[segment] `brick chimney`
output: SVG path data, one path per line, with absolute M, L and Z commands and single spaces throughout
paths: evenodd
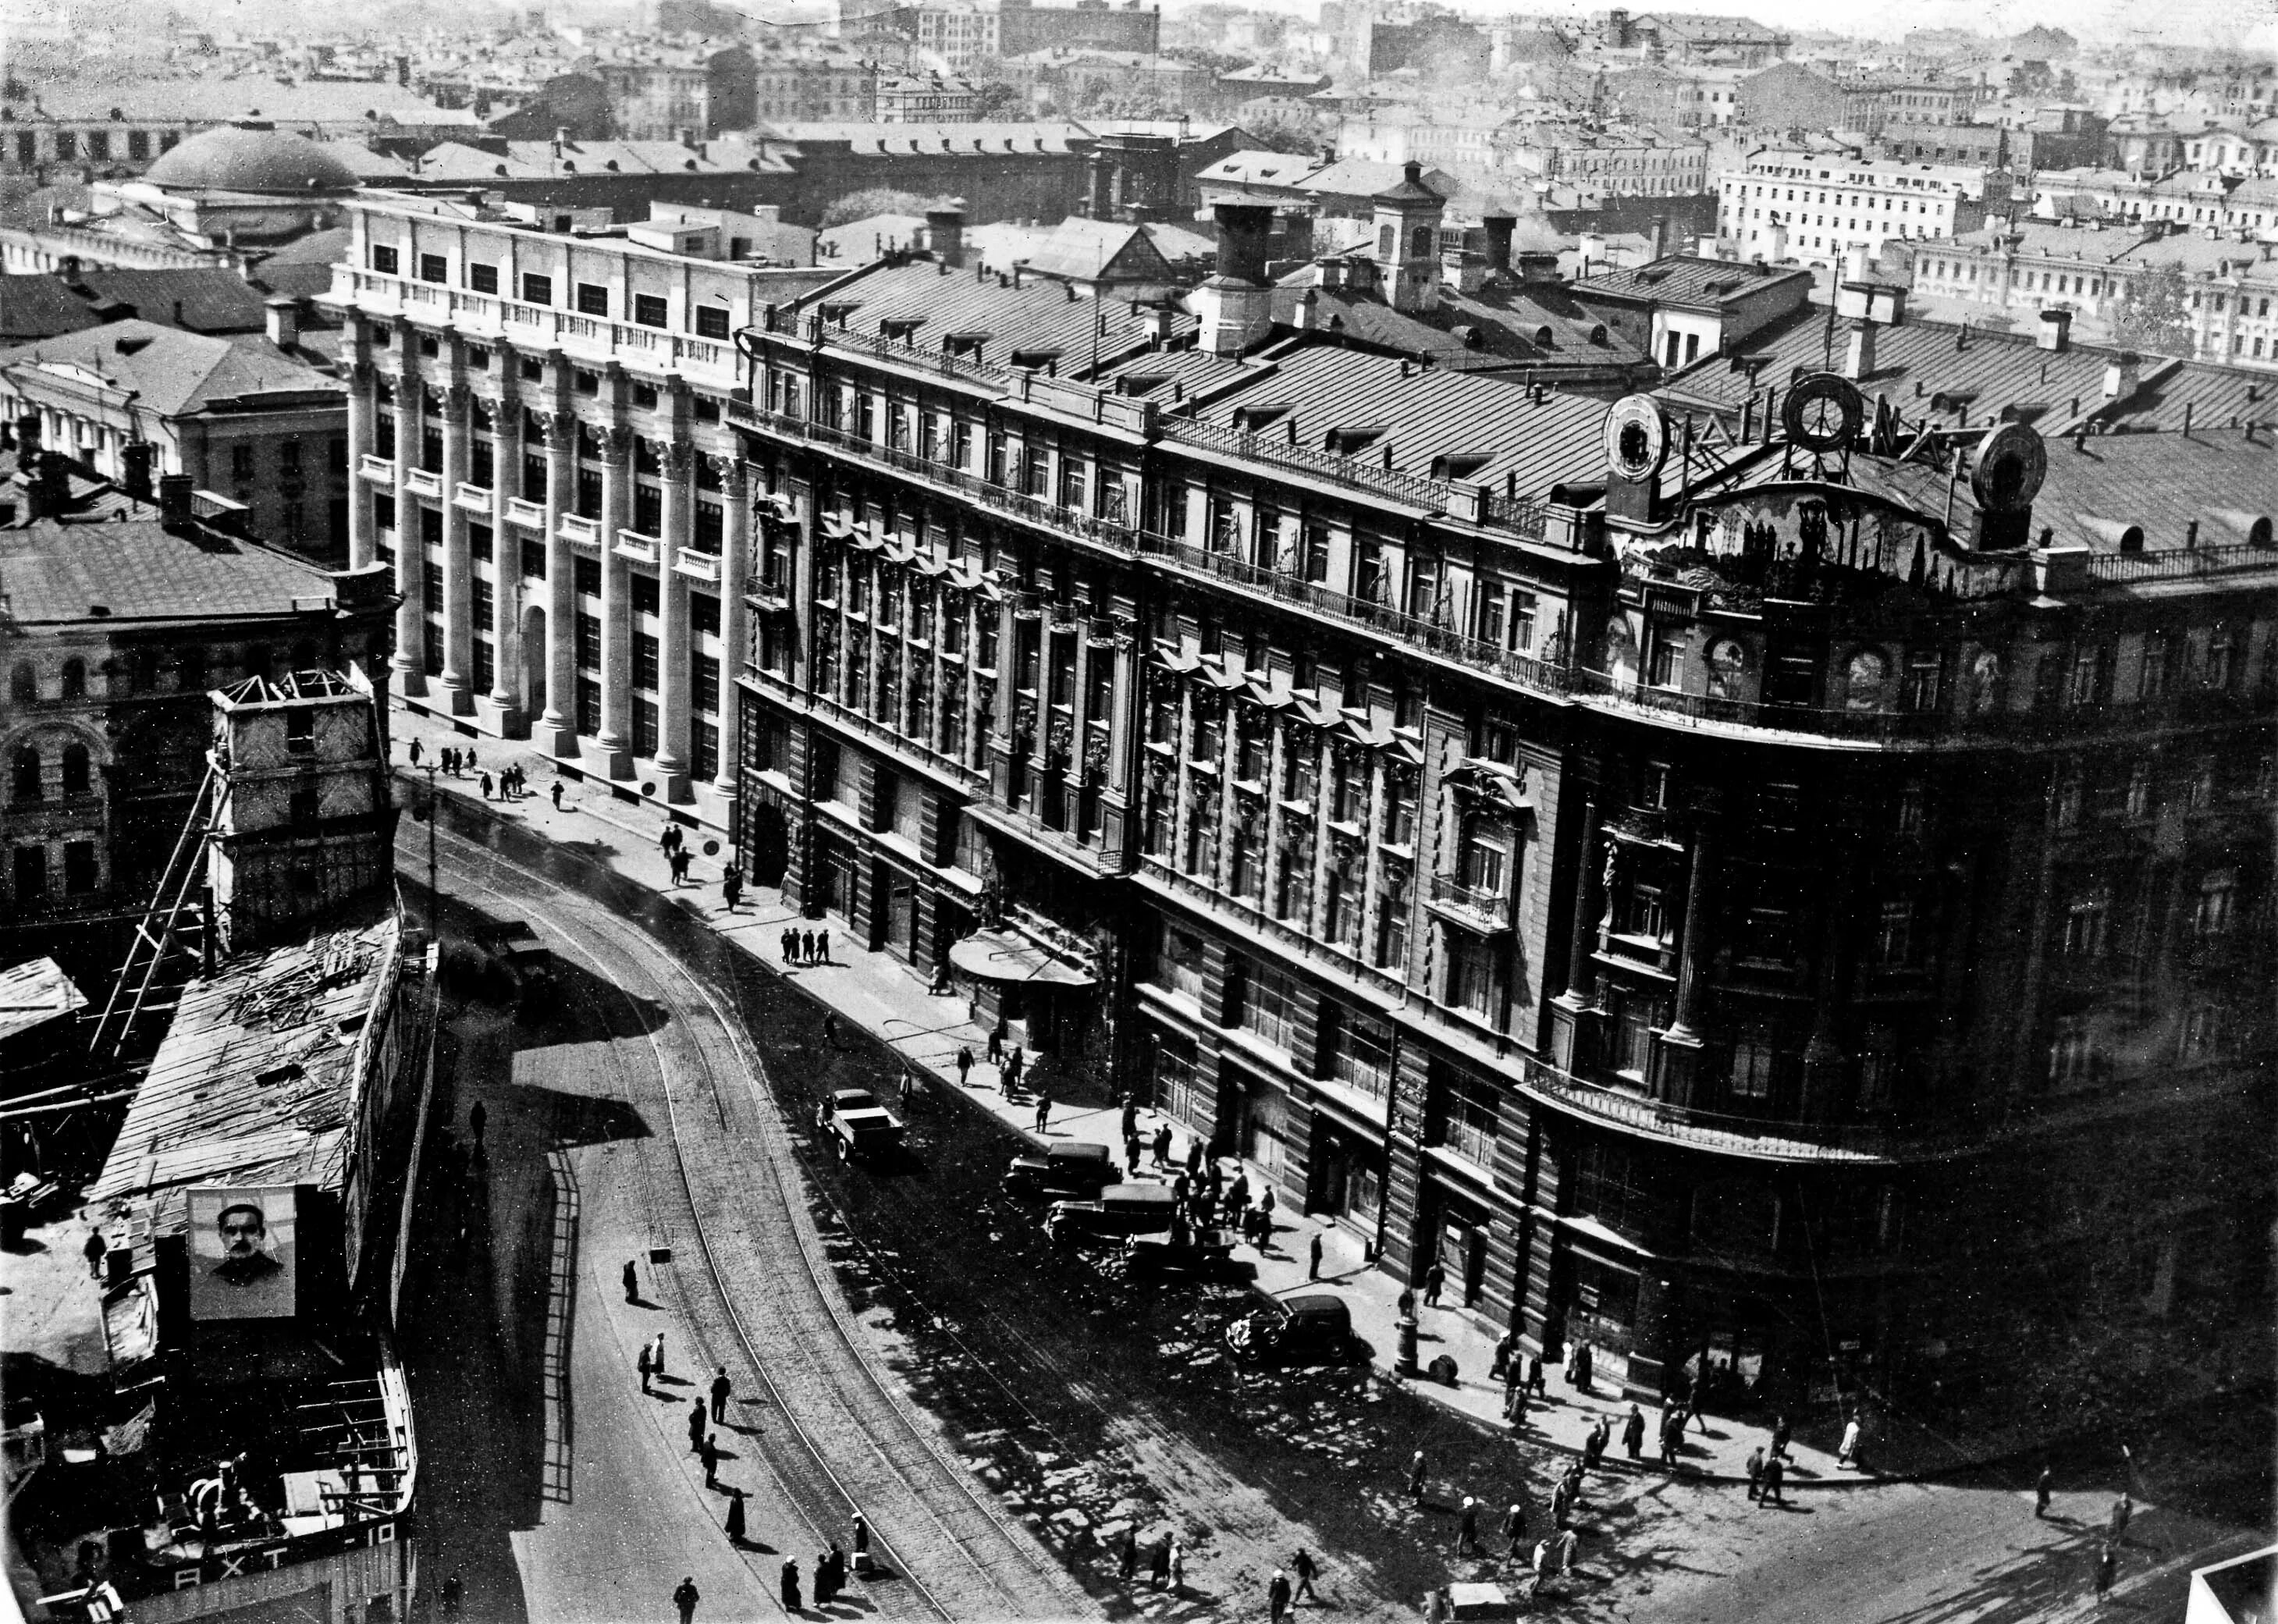
M 57 453 L 42 452 L 30 456 L 31 476 L 26 485 L 26 517 L 33 521 L 60 518 L 69 505 L 70 496 L 66 459 Z
M 1265 263 L 1273 211 L 1270 206 L 1219 203 L 1213 211 L 1218 234 L 1217 269 L 1190 296 L 1190 306 L 1201 322 L 1200 348 L 1212 354 L 1240 355 L 1268 334 L 1272 326 L 1272 290 L 1265 279 Z
M 153 500 L 152 469 L 157 448 L 151 442 L 135 440 L 125 442 L 121 448 L 122 486 L 129 494 L 145 502 Z
M 963 261 L 964 198 L 953 198 L 940 205 L 928 210 L 925 216 L 928 245 L 937 260 L 950 267 L 961 267 Z
M 170 526 L 187 525 L 195 520 L 193 503 L 194 481 L 188 474 L 168 473 L 161 476 L 158 481 L 158 496 L 162 522 Z
M 1847 337 L 1841 376 L 1854 382 L 1865 381 L 1872 377 L 1876 364 L 1876 325 L 1870 320 L 1860 317 L 1851 322 Z
M 2037 349 L 2054 353 L 2067 353 L 2069 346 L 2069 329 L 2072 318 L 2071 311 L 2058 310 L 2046 310 L 2040 312 L 2037 339 Z
M 266 333 L 270 341 L 280 349 L 290 349 L 298 344 L 300 313 L 297 302 L 291 297 L 279 296 L 264 301 Z
M 2106 365 L 2103 385 L 2103 397 L 2108 401 L 2122 400 L 2133 396 L 2141 384 L 2141 358 L 2135 351 L 2122 350 L 2115 353 Z
M 1510 215 L 1491 214 L 1481 218 L 1486 239 L 1486 256 L 1487 274 L 1491 277 L 1508 274 L 1511 270 L 1511 250 L 1516 218 Z

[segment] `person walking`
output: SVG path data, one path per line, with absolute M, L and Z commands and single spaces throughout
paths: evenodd
M 2045 1519 L 2048 1515 L 2052 1492 L 2052 1470 L 2045 1465 L 2039 1473 L 2035 1484 L 2036 1519 Z
M 1169 1168 L 1173 1138 L 1168 1122 L 1158 1122 L 1150 1143 L 1152 1167 L 1157 1169 Z
M 680 1624 L 692 1624 L 700 1596 L 691 1575 L 687 1575 L 673 1592 L 672 1598 L 677 1609 Z
M 1169 1582 L 1172 1544 L 1172 1537 L 1166 1534 L 1157 1545 L 1150 1559 L 1150 1578 L 1154 1587 L 1158 1591 L 1165 1589 Z
M 1421 1504 L 1424 1498 L 1426 1475 L 1426 1459 L 1425 1452 L 1419 1449 L 1413 1455 L 1407 1481 L 1406 1492 L 1412 1502 Z
M 1425 1271 L 1423 1299 L 1426 1306 L 1438 1306 L 1445 1282 L 1445 1271 L 1443 1266 L 1435 1259 Z
M 1861 1431 L 1860 1421 L 1855 1412 L 1846 1419 L 1838 1449 L 1838 1461 L 1839 1466 L 1847 1467 L 1855 1467 Z
M 419 764 L 423 752 L 422 741 L 415 736 L 409 742 L 409 757 L 410 764 L 416 767 Z
M 1319 1281 L 1324 1250 L 1321 1234 L 1318 1230 L 1311 1236 L 1308 1248 L 1308 1281 Z
M 1660 1459 L 1664 1467 L 1673 1467 L 1677 1465 L 1683 1429 L 1682 1411 L 1672 1406 L 1663 1415 L 1661 1425 L 1660 1447 Z
M 656 1377 L 661 1381 L 666 1376 L 665 1333 L 660 1330 L 654 1339 L 654 1350 L 652 1357 L 652 1364 Z
M 465 771 L 470 774 L 478 771 L 478 766 L 476 751 L 471 746 L 464 750 L 462 765 Z
M 986 1053 L 990 1064 L 1002 1069 L 1005 1058 L 1005 1043 L 1007 1029 L 1005 1023 L 1001 1017 L 992 1028 L 987 1039 Z
M 2117 1555 L 2115 1546 L 2108 1542 L 2100 1545 L 2094 1569 L 2094 1586 L 2097 1602 L 2099 1607 L 2105 1604 L 2116 1578 Z
M 1508 1508 L 1501 1526 L 1501 1532 L 1507 1544 L 1506 1562 L 1521 1560 L 1526 1528 L 1525 1517 L 1522 1505 L 1515 1501 Z
M 108 1251 L 107 1244 L 100 1230 L 92 1230 L 82 1248 L 82 1254 L 88 1265 L 91 1278 L 100 1280 L 103 1270 L 103 1261 Z
M 853 1567 L 857 1574 L 867 1578 L 870 1572 L 869 1531 L 865 1513 L 858 1510 L 853 1513 L 852 1525 Z
M 956 1062 L 960 1087 L 968 1086 L 969 1074 L 975 1062 L 975 1058 L 969 1046 L 960 1045 L 956 1055 Z
M 1551 1508 L 1553 1529 L 1563 1528 L 1565 1525 L 1571 1509 L 1573 1496 L 1571 1476 L 1562 1476 L 1554 1488 Z
M 1792 1434 L 1790 1422 L 1785 1414 L 1777 1415 L 1773 1429 L 1770 1452 L 1775 1457 L 1783 1457 L 1787 1454 Z
M 1040 1136 L 1046 1135 L 1052 1100 L 1048 1092 L 1039 1089 L 1036 1097 L 1035 1121 L 1035 1131 Z
M 1269 1582 L 1267 1595 L 1270 1624 L 1279 1624 L 1288 1612 L 1290 1605 L 1291 1585 L 1284 1571 L 1276 1567 Z
M 557 779 L 550 786 L 550 795 L 553 809 L 558 813 L 562 809 L 563 788 L 562 782 Z
M 1128 1585 L 1135 1576 L 1137 1562 L 1137 1551 L 1135 1528 L 1127 1528 L 1120 1551 L 1119 1565 L 1120 1580 Z
M 724 1407 L 732 1391 L 732 1385 L 723 1365 L 719 1366 L 709 1387 L 711 1420 L 715 1424 L 724 1422 Z
M 702 1435 L 699 1452 L 705 1472 L 705 1486 L 715 1489 L 719 1486 L 716 1473 L 720 1452 L 715 1435 L 707 1431 Z
M 1633 1461 L 1640 1459 L 1646 1430 L 1646 1424 L 1640 1408 L 1633 1402 L 1631 1406 L 1622 1430 L 1626 1457 Z
M 1016 1044 L 1011 1046 L 1004 1069 L 1005 1082 L 1008 1093 L 1019 1087 L 1026 1069 L 1025 1052 L 1022 1046 Z
M 489 772 L 483 772 L 479 778 L 479 788 L 481 796 L 486 802 L 493 798 L 493 780 Z
M 739 1488 L 730 1488 L 731 1499 L 724 1521 L 724 1532 L 731 1546 L 740 1547 L 745 1538 L 746 1529 L 746 1518 L 744 1490 Z
M 1531 1392 L 1547 1397 L 1547 1382 L 1544 1373 L 1542 1354 L 1539 1351 L 1528 1356 L 1526 1384 Z
M 2109 1522 L 2109 1541 L 2114 1546 L 2123 1544 L 2132 1516 L 2132 1498 L 2123 1490 L 2113 1506 Z
M 1478 1515 L 1477 1502 L 1474 1497 L 1466 1494 L 1463 1502 L 1459 1518 L 1456 1549 L 1457 1556 L 1479 1555 L 1478 1538 Z
M 1783 1457 L 1774 1453 L 1766 1459 L 1759 1504 L 1777 1504 L 1785 1508 L 1784 1494 L 1785 1463 Z
M 1609 1435 L 1608 1422 L 1602 1415 L 1585 1437 L 1581 1464 L 1585 1469 L 1595 1469 L 1601 1465 Z
M 786 1613 L 794 1615 L 800 1613 L 800 1580 L 798 1563 L 795 1559 L 786 1558 L 782 1566 L 779 1577 L 779 1596 L 782 1606 Z
M 1273 1191 L 1269 1184 L 1261 1192 L 1257 1207 L 1257 1215 L 1261 1236 L 1261 1246 L 1271 1240 L 1273 1230 L 1273 1215 L 1275 1210 L 1276 1199 Z
M 723 875 L 721 886 L 726 912 L 732 913 L 737 911 L 743 893 L 744 883 L 739 870 L 731 867 Z
M 630 1303 L 637 1303 L 639 1299 L 639 1284 L 636 1260 L 628 1259 L 625 1262 L 623 1270 L 623 1281 L 625 1300 Z M 643 1346 L 643 1365 L 646 1365 L 647 1344 L 645 1340 Z
M 645 1339 L 638 1351 L 637 1364 L 644 1396 L 649 1396 L 652 1392 L 652 1368 L 650 1360 L 650 1345 Z
M 707 1431 L 707 1421 L 704 1404 L 700 1400 L 693 1404 L 688 1418 L 688 1429 L 691 1453 L 700 1453 Z
M 1185 1567 L 1183 1547 L 1174 1536 L 1171 1540 L 1168 1566 L 1170 1590 L 1174 1597 L 1182 1594 Z
M 1505 1415 L 1512 1430 L 1516 1432 L 1525 1426 L 1529 1410 L 1530 1390 L 1522 1383 L 1509 1385 L 1506 1390 Z
M 1314 1588 L 1318 1569 L 1307 1549 L 1300 1548 L 1296 1551 L 1291 1567 L 1296 1577 L 1296 1587 L 1291 1600 L 1292 1609 L 1297 1601 L 1312 1599 L 1318 1605 L 1319 1598 Z
M 1758 1445 L 1748 1456 L 1747 1461 L 1747 1497 L 1751 1502 L 1759 1499 L 1766 1463 L 1766 1455 L 1763 1446 Z

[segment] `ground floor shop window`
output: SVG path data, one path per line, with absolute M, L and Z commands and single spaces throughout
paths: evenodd
M 1632 1347 L 1638 1293 L 1637 1274 L 1590 1258 L 1578 1256 L 1574 1264 L 1574 1297 L 1569 1328 L 1569 1341 L 1586 1338 L 1601 1352 L 1628 1352 Z
M 1270 1180 L 1279 1181 L 1285 1176 L 1291 1162 L 1287 1141 L 1288 1098 L 1281 1089 L 1263 1077 L 1244 1076 L 1238 1147 L 1240 1156 L 1261 1167 Z
M 1326 1127 L 1317 1120 L 1312 1154 L 1315 1168 L 1314 1211 L 1343 1220 L 1372 1230 L 1378 1219 L 1382 1201 L 1382 1178 L 1380 1153 L 1350 1136 Z
M 1208 1131 L 1198 1081 L 1196 1051 L 1191 1042 L 1166 1036 L 1158 1041 L 1154 1054 L 1154 1100 L 1156 1107 L 1177 1122 Z

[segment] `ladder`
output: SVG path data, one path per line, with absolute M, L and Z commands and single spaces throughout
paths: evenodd
M 210 756 L 205 774 L 149 908 L 136 927 L 126 957 L 89 1044 L 90 1054 L 98 1059 L 117 1059 L 145 1008 L 162 965 L 180 948 L 183 917 L 204 873 L 205 846 L 229 799 L 230 780 Z

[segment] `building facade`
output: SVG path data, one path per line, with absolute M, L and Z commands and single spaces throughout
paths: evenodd
M 1125 309 L 986 276 L 938 219 L 933 249 L 749 308 L 745 363 L 699 350 L 677 305 L 643 353 L 614 312 L 514 352 L 482 303 L 421 309 L 399 280 L 344 273 L 351 324 L 392 316 L 448 433 L 453 365 L 553 390 L 544 501 L 489 499 L 498 532 L 538 531 L 547 594 L 576 583 L 593 664 L 570 645 L 548 692 L 593 694 L 540 724 L 588 767 L 661 786 L 667 760 L 623 761 L 646 724 L 675 752 L 722 681 L 737 704 L 714 778 L 747 872 L 1009 1024 L 1031 1050 L 1136 1089 L 1305 1208 L 1354 1227 L 1405 1277 L 1441 1261 L 1456 1305 L 1552 1352 L 1586 1337 L 1631 1394 L 1712 1368 L 1770 1400 L 1935 1378 L 1978 1334 L 1963 1298 L 1920 1283 L 1977 1229 L 2060 1278 L 2148 1243 L 2167 1310 L 2218 1301 L 2251 1275 L 2262 1189 L 2173 1199 L 2206 1244 L 2178 1254 L 2154 1223 L 2036 1242 L 2027 1216 L 1988 1208 L 2014 1145 L 2028 1165 L 2098 1110 L 2250 1160 L 2240 1070 L 2267 1057 L 2269 777 L 2259 764 L 2273 695 L 2267 564 L 2251 551 L 2130 553 L 2094 529 L 2034 553 L 2030 518 L 1950 502 L 1950 471 L 1856 448 L 1850 477 L 1785 440 L 1708 448 L 1632 400 L 1609 438 L 1601 403 L 1357 349 L 1325 326 L 1278 346 L 1270 376 L 1240 358 L 1274 338 L 1265 207 L 1221 205 L 1219 267 L 1180 310 Z M 2168 840 L 2097 938 L 2165 977 L 2199 915 L 2139 899 L 2214 896 L 2192 1000 L 2150 995 L 2126 1031 L 2102 1027 L 2046 966 L 2075 896 L 2074 820 L 2138 760 L 2159 764 L 2135 807 Z M 1437 283 L 1437 196 L 1380 197 L 1373 255 L 1387 289 Z M 673 544 L 678 446 L 718 457 L 723 546 L 714 555 Z M 409 408 L 394 419 L 398 456 L 359 463 L 406 502 L 474 496 L 452 458 L 421 489 Z M 640 581 L 716 571 L 719 639 L 690 641 L 677 585 L 646 599 Z M 2200 501 L 2245 502 L 2273 454 L 2236 445 Z M 423 220 L 372 207 L 359 246 L 433 252 Z M 2168 1056 L 2184 1054 L 2200 1114 L 2165 1114 Z M 649 268 L 630 256 L 577 274 L 636 296 Z M 446 550 L 434 568 L 450 624 L 468 574 Z M 700 689 L 667 687 L 684 655 L 718 650 Z M 2063 514 L 2126 504 L 2124 486 L 2060 495 Z M 655 529 L 619 517 L 656 479 Z M 579 358 L 607 324 L 619 372 Z M 524 245 L 467 233 L 467 264 Z
M 2006 197 L 2006 178 L 1968 167 L 1911 164 L 1767 148 L 1750 154 L 1745 169 L 1719 176 L 1719 246 L 1743 257 L 1835 265 L 1852 247 L 1864 246 L 1870 257 L 1880 257 L 1884 241 L 1950 235 L 1982 226 L 1990 197 L 1997 189 Z

